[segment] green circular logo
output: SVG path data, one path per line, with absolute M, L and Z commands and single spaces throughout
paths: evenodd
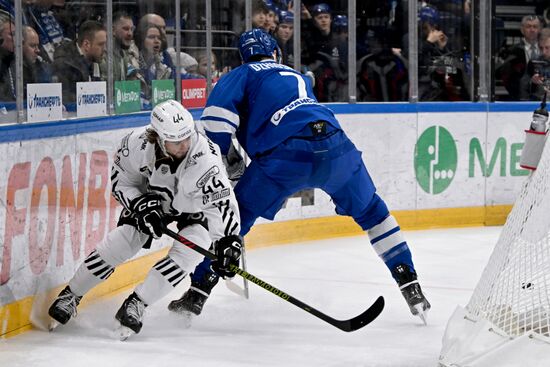
M 416 178 L 421 188 L 426 192 L 430 194 L 438 194 L 447 189 L 455 176 L 457 164 L 457 150 L 455 142 L 448 130 L 440 126 L 432 126 L 425 130 L 419 138 L 416 144 L 414 162 Z

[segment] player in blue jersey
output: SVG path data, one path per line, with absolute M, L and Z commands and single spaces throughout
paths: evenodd
M 228 172 L 238 171 L 239 162 L 232 162 L 230 151 L 233 134 L 252 160 L 235 187 L 241 218 L 241 235 L 246 235 L 258 217 L 272 219 L 289 196 L 303 189 L 320 188 L 332 197 L 338 214 L 350 216 L 368 233 L 372 246 L 390 270 L 413 314 L 421 317 L 424 322 L 430 306 L 419 285 L 410 250 L 395 219 L 379 196 L 361 157 L 361 153 L 347 137 L 331 110 L 316 101 L 309 78 L 278 62 L 280 51 L 275 40 L 263 30 L 253 29 L 242 34 L 239 41 L 239 50 L 244 64 L 222 77 L 209 97 L 200 121 L 207 135 L 218 145 L 229 163 Z M 209 261 L 205 260 L 194 271 L 190 288 L 181 298 L 170 303 L 169 309 L 176 312 L 200 314 L 204 304 L 219 277 L 210 270 Z

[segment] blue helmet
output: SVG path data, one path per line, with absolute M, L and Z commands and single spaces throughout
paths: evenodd
M 331 9 L 329 5 L 325 3 L 320 3 L 315 5 L 311 8 L 310 13 L 312 16 L 316 16 L 316 15 L 324 13 L 331 14 Z
M 257 28 L 244 32 L 240 37 L 238 47 L 243 62 L 249 62 L 250 58 L 257 55 L 271 57 L 274 51 L 277 51 L 278 58 L 281 54 L 281 53 L 276 40 L 268 33 L 262 29 Z
M 279 12 L 279 24 L 293 24 L 294 20 L 294 16 L 292 12 L 283 10 Z
M 430 24 L 435 25 L 439 24 L 440 18 L 439 12 L 434 8 L 430 6 L 425 6 L 420 9 L 419 14 L 419 15 L 421 22 Z
M 348 25 L 348 17 L 345 15 L 336 15 L 334 18 L 332 23 L 336 31 L 347 31 Z

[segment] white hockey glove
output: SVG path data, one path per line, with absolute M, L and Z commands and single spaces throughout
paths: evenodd
M 152 193 L 147 193 L 133 200 L 131 207 L 132 207 L 132 212 L 136 215 L 138 230 L 145 234 L 150 235 L 157 239 L 161 237 L 163 233 L 164 224 L 162 219 L 163 215 L 162 206 L 162 198 L 160 195 Z
M 226 168 L 227 173 L 229 180 L 234 181 L 238 181 L 243 174 L 246 168 L 246 163 L 241 155 L 236 149 L 232 143 L 227 155 L 222 157 L 223 162 Z
M 238 267 L 243 244 L 241 236 L 231 235 L 220 239 L 214 243 L 214 249 L 217 259 L 211 263 L 211 266 L 214 271 L 225 279 L 234 277 L 236 273 L 230 269 L 233 267 Z

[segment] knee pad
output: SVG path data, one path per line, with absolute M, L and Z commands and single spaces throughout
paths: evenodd
M 360 225 L 363 230 L 368 231 L 373 227 L 381 223 L 390 215 L 387 207 L 384 201 L 375 193 L 371 201 L 363 213 L 358 217 L 354 218 L 356 222 Z
M 185 272 L 190 272 L 203 257 L 201 254 L 188 248 L 175 240 L 168 254 Z M 179 234 L 194 243 L 203 248 L 208 250 L 211 244 L 210 236 L 207 230 L 202 225 L 197 223 L 186 227 L 180 230 Z
M 69 286 L 74 293 L 80 296 L 83 296 L 91 289 L 111 276 L 115 269 L 115 267 L 107 263 L 101 256 L 97 250 L 94 250 L 88 255 L 84 261 L 78 268 L 73 277 L 69 282 Z
M 142 233 L 132 226 L 128 225 L 122 225 L 109 232 L 104 240 L 97 246 L 96 250 L 106 262 L 112 266 L 117 266 L 137 254 L 142 247 L 148 242 L 150 236 Z
M 187 273 L 169 256 L 166 257 L 157 262 L 153 267 L 155 269 L 169 282 L 172 287 L 176 287 L 185 277 Z
M 135 288 L 135 292 L 147 305 L 151 305 L 168 294 L 184 279 L 187 274 L 170 256 L 166 256 L 166 257 L 157 262 L 149 272 L 144 282 L 139 285 Z
M 130 258 L 136 254 L 148 237 L 129 225 L 124 225 L 111 231 L 95 250 L 90 253 L 79 267 L 69 283 L 72 290 L 79 295 L 83 295 L 96 285 L 110 277 L 117 265 Z
M 95 276 L 102 280 L 106 280 L 114 271 L 115 267 L 105 262 L 105 261 L 100 255 L 97 250 L 93 250 L 88 256 L 85 260 L 84 263 L 86 267 L 89 271 L 91 273 Z

